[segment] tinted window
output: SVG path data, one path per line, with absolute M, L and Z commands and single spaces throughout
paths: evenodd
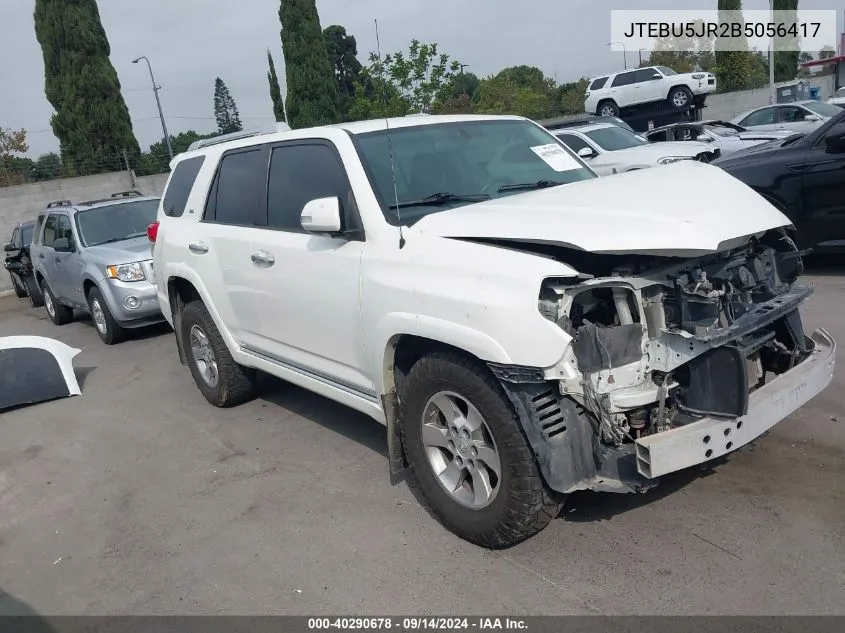
M 146 227 L 155 221 L 159 202 L 158 198 L 138 201 L 107 205 L 77 212 L 76 221 L 82 243 L 87 246 L 93 246 L 108 243 L 114 243 L 129 239 L 133 239 L 146 236 Z
M 209 207 L 206 211 L 206 219 L 220 223 L 250 226 L 266 226 L 266 215 L 262 199 L 266 184 L 266 167 L 263 148 L 228 154 L 223 157 L 212 194 L 209 199 Z
M 21 242 L 18 242 L 19 232 L 17 228 L 15 228 L 12 233 L 9 243 L 19 246 Z
M 745 126 L 750 126 L 769 125 L 775 123 L 775 108 L 763 108 L 763 109 L 753 112 L 744 119 L 740 125 Z
M 179 162 L 171 175 L 162 207 L 165 214 L 172 217 L 179 217 L 184 213 L 187 201 L 200 169 L 204 162 L 204 156 L 199 156 Z
M 33 236 L 33 225 L 29 224 L 21 227 L 21 241 L 22 245 L 27 245 L 31 244 Z
M 804 121 L 804 117 L 810 114 L 809 112 L 801 108 L 793 106 L 788 106 L 784 107 L 777 108 L 777 118 L 778 122 L 799 122 Z
M 657 74 L 654 69 L 642 69 L 638 70 L 634 73 L 634 81 L 635 83 L 651 81 L 656 80 L 655 75 Z
M 602 77 L 594 80 L 590 86 L 589 90 L 597 90 L 603 88 L 607 81 L 609 77 Z
M 302 145 L 279 146 L 272 151 L 268 189 L 267 211 L 269 227 L 278 229 L 302 231 L 301 214 L 306 202 L 320 198 L 339 197 L 342 205 L 348 206 L 350 191 L 343 166 L 331 148 L 325 145 Z
M 56 233 L 58 221 L 58 216 L 50 214 L 47 219 L 44 226 L 43 243 L 44 246 L 51 246 L 56 238 Z
M 635 147 L 648 144 L 645 139 L 622 128 L 613 126 L 612 127 L 598 128 L 584 132 L 589 138 L 605 150 L 609 151 L 613 151 Z
M 660 131 L 654 132 L 647 134 L 647 139 L 653 143 L 666 141 L 666 136 L 667 132 L 665 129 Z
M 558 138 L 566 144 L 572 151 L 576 153 L 580 150 L 586 147 L 586 148 L 593 149 L 585 140 L 575 135 L 569 134 L 559 134 Z
M 612 85 L 612 87 L 616 87 L 628 85 L 632 84 L 634 79 L 634 75 L 633 71 L 628 73 L 621 73 L 614 78 Z

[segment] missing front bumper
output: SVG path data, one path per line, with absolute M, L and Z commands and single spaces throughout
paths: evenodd
M 651 479 L 723 456 L 752 441 L 813 398 L 830 384 L 834 372 L 836 343 L 825 330 L 819 329 L 811 335 L 816 347 L 808 358 L 792 369 L 750 394 L 747 414 L 735 419 L 706 418 L 685 426 L 636 440 L 637 471 L 643 476 Z

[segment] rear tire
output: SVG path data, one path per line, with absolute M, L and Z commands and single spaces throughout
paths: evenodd
M 88 291 L 87 299 L 90 313 L 100 339 L 107 345 L 113 345 L 121 342 L 126 339 L 127 333 L 115 320 L 106 302 L 98 288 L 95 286 Z
M 25 298 L 27 295 L 26 289 L 20 278 L 17 274 L 10 273 L 10 275 L 14 291 L 17 298 Z
M 188 365 L 197 386 L 209 403 L 217 407 L 228 407 L 247 401 L 254 396 L 257 371 L 241 366 L 235 362 L 205 305 L 200 301 L 193 301 L 184 307 L 181 317 L 181 339 Z
M 596 113 L 598 116 L 613 117 L 618 117 L 620 112 L 618 107 L 616 103 L 612 100 L 605 100 L 598 104 Z
M 688 108 L 692 105 L 693 99 L 692 92 L 687 87 L 681 86 L 671 89 L 667 99 L 672 107 L 677 110 L 683 110 Z
M 27 292 L 31 306 L 35 308 L 44 306 L 44 301 L 41 289 L 39 287 L 33 275 L 29 275 L 23 280 L 26 286 Z
M 72 308 L 59 304 L 46 281 L 43 281 L 41 287 L 46 310 L 51 321 L 56 325 L 65 325 L 73 320 L 73 312 Z
M 547 488 L 512 407 L 496 380 L 484 365 L 471 358 L 451 352 L 436 352 L 423 357 L 414 364 L 402 386 L 401 400 L 402 438 L 411 474 L 423 496 L 439 520 L 450 530 L 463 539 L 484 547 L 501 548 L 512 546 L 541 531 L 559 512 L 564 498 Z

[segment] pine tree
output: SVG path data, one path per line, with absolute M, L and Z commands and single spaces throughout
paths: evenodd
M 339 98 L 339 108 L 342 116 L 345 120 L 355 96 L 355 89 L 356 85 L 363 83 L 363 67 L 357 57 L 357 43 L 355 37 L 348 34 L 343 26 L 337 25 L 330 25 L 323 32 L 328 54 L 335 78 L 335 85 Z
M 746 89 L 752 76 L 753 54 L 748 50 L 747 42 L 743 36 L 745 43 L 745 50 L 717 50 L 715 54 L 716 70 L 720 90 L 725 92 Z M 732 12 L 742 12 L 742 0 L 718 0 L 717 4 L 720 21 L 729 22 L 742 16 Z
M 776 82 L 789 81 L 797 76 L 800 52 L 795 37 L 788 36 L 783 38 L 775 37 L 774 73 Z M 795 20 L 795 14 L 779 13 L 777 12 L 797 11 L 798 5 L 798 0 L 774 0 L 775 24 L 783 23 L 789 25 L 793 24 Z M 796 50 L 782 50 L 786 48 Z
M 50 122 L 60 144 L 63 163 L 68 173 L 81 175 L 121 169 L 121 153 L 124 149 L 133 162 L 141 152 L 134 134 L 128 109 L 123 98 L 117 74 L 109 58 L 110 44 L 101 22 L 96 0 L 36 0 L 34 15 L 36 37 L 42 49 L 45 71 L 45 93 L 55 112 Z
M 215 81 L 214 100 L 214 112 L 220 134 L 227 134 L 243 130 L 240 118 L 238 108 L 227 87 L 221 78 L 217 77 Z
M 289 124 L 295 128 L 328 124 L 340 121 L 340 117 L 335 80 L 321 29 L 315 0 L 281 0 L 279 15 L 282 26 L 281 36 L 286 69 L 288 95 L 286 105 L 286 111 Z
M 269 66 L 268 79 L 274 115 L 277 122 L 282 122 L 286 121 L 283 96 L 282 97 L 274 62 L 272 55 L 268 48 L 267 53 Z

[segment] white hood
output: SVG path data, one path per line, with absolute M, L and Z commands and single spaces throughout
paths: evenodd
M 500 198 L 431 214 L 414 224 L 414 230 L 425 234 L 453 238 L 492 239 L 557 244 L 597 253 L 620 254 L 649 254 L 684 257 L 692 257 L 731 248 L 748 236 L 791 224 L 789 219 L 749 187 L 717 167 L 697 162 L 685 161 L 658 168 L 620 174 L 610 179 L 600 178 Z
M 601 155 L 614 162 L 625 163 L 652 164 L 656 165 L 658 160 L 665 157 L 694 157 L 703 152 L 712 152 L 716 149 L 706 143 L 695 141 L 667 141 L 618 150 L 605 153 Z

